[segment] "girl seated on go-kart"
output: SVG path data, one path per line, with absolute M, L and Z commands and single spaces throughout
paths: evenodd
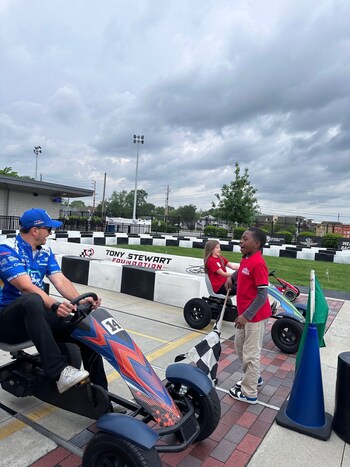
M 214 292 L 218 294 L 222 294 L 226 295 L 227 291 L 225 284 L 228 277 L 231 277 L 232 273 L 227 271 L 226 268 L 227 267 L 234 271 L 238 270 L 240 264 L 229 262 L 221 253 L 220 243 L 216 240 L 208 240 L 205 245 L 204 258 L 204 269 L 209 278 Z M 229 295 L 236 295 L 236 286 L 232 284 Z

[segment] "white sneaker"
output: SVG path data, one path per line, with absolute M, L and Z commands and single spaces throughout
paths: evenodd
M 63 393 L 69 389 L 73 386 L 86 379 L 89 377 L 89 373 L 84 370 L 79 370 L 71 366 L 66 366 L 63 370 L 60 375 L 60 379 L 56 382 L 59 393 Z

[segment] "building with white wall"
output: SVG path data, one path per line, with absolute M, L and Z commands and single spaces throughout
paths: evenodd
M 94 192 L 90 189 L 86 189 L 50 183 L 42 181 L 22 179 L 15 177 L 0 175 L 0 216 L 20 216 L 26 210 L 32 208 L 42 208 L 46 210 L 50 216 L 58 219 L 62 198 L 75 198 L 92 197 Z

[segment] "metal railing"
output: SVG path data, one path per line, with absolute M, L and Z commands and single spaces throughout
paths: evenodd
M 18 216 L 0 216 L 0 230 L 18 230 L 19 228 L 19 221 L 20 217 Z

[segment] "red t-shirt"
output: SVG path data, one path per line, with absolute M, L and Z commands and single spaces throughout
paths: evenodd
M 227 277 L 219 275 L 216 271 L 222 269 L 226 273 L 226 265 L 228 262 L 228 260 L 222 256 L 218 257 L 210 256 L 207 262 L 207 273 L 212 286 L 215 293 L 220 289 L 220 287 L 226 283 Z
M 258 251 L 252 255 L 241 260 L 237 276 L 237 307 L 239 315 L 243 314 L 256 297 L 257 295 L 257 286 L 268 286 L 268 269 L 260 251 Z M 271 315 L 271 308 L 268 298 L 265 303 L 251 320 L 251 322 L 257 322 L 269 318 Z

